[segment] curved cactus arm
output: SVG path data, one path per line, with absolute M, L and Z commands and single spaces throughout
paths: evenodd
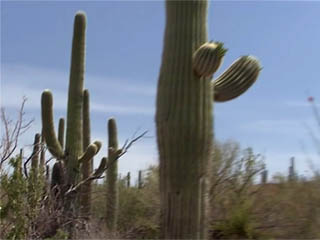
M 93 158 L 96 153 L 97 153 L 97 149 L 98 149 L 96 145 L 92 143 L 92 144 L 89 145 L 86 150 L 79 158 L 79 162 L 80 164 L 84 162 L 86 162 Z
M 196 75 L 202 77 L 209 77 L 213 75 L 218 69 L 221 66 L 223 59 L 224 56 L 227 51 L 228 50 L 223 47 L 223 43 L 219 42 L 215 42 L 211 41 L 206 43 L 202 45 L 197 49 L 193 55 L 193 69 Z
M 261 70 L 262 69 L 259 62 L 255 57 L 251 56 L 243 56 L 238 59 L 224 72 L 215 80 L 211 83 L 214 90 L 214 102 L 223 102 L 231 100 L 239 96 L 248 90 L 253 84 L 256 81 Z
M 58 159 L 62 158 L 64 154 L 61 146 L 56 136 L 54 128 L 53 113 L 53 99 L 52 94 L 49 90 L 45 90 L 42 94 L 41 101 L 42 124 L 43 128 L 43 132 L 46 142 L 48 149 L 52 155 Z
M 102 144 L 100 141 L 94 141 L 93 144 L 95 144 L 97 148 L 97 153 L 100 151 Z
M 94 157 L 99 151 L 101 149 L 101 145 L 102 145 L 100 141 L 95 141 L 95 142 L 89 145 L 86 150 L 81 156 L 80 158 L 79 156 L 79 163 L 87 162 L 88 161 Z
M 65 126 L 65 122 L 64 118 L 60 118 L 59 120 L 58 131 L 58 140 L 63 150 L 64 144 L 64 136 Z
M 93 176 L 98 177 L 102 175 L 104 173 L 106 165 L 107 165 L 108 159 L 107 157 L 103 157 L 100 162 L 99 167 L 94 171 Z

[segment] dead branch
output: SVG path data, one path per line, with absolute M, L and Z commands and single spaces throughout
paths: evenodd
M 0 113 L 0 119 L 2 127 L 3 130 L 4 128 L 4 132 L 1 137 L 0 152 L 0 170 L 1 170 L 4 163 L 12 156 L 16 149 L 18 144 L 19 137 L 23 134 L 29 129 L 31 125 L 34 120 L 25 121 L 25 114 L 24 109 L 27 98 L 23 96 L 22 103 L 18 112 L 18 116 L 16 121 L 14 122 L 10 119 L 7 116 L 4 108 L 2 106 Z
M 98 179 L 103 179 L 102 174 L 113 164 L 128 151 L 131 146 L 140 139 L 144 137 L 147 133 L 149 131 L 146 131 L 136 137 L 134 137 L 129 141 L 128 138 L 122 148 L 115 152 L 113 153 L 116 155 L 111 157 L 112 161 L 108 161 L 108 158 L 102 159 L 99 167 L 95 170 L 93 174 L 92 174 L 87 178 L 81 181 L 76 185 L 75 186 L 71 186 L 69 190 L 65 193 L 65 196 L 69 195 L 69 194 L 77 192 L 81 187 L 81 186 L 90 181 L 92 181 Z

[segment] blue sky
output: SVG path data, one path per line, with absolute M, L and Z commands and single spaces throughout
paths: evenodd
M 106 141 L 107 136 L 106 127 L 108 118 L 113 116 L 117 119 L 120 140 L 120 144 L 138 130 L 149 130 L 148 137 L 133 146 L 129 153 L 120 160 L 120 171 L 124 174 L 130 170 L 134 176 L 137 171 L 157 162 L 157 153 L 154 120 L 156 88 L 161 58 L 165 16 L 163 1 L 96 1 L 92 2 L 30 1 L 1 1 L 1 103 L 13 118 L 23 95 L 29 97 L 26 108 L 27 116 L 35 119 L 32 129 L 22 138 L 22 144 L 32 143 L 34 133 L 40 131 L 40 97 L 43 89 L 50 88 L 53 93 L 56 119 L 65 115 L 70 61 L 73 18 L 78 9 L 86 12 L 88 21 L 87 26 L 86 71 L 85 86 L 89 89 L 91 96 L 92 138 Z M 259 58 L 263 66 L 261 74 L 255 85 L 242 96 L 232 101 L 215 105 L 214 113 L 215 121 L 215 135 L 218 140 L 224 141 L 230 139 L 240 142 L 242 147 L 253 147 L 255 152 L 264 154 L 267 167 L 271 172 L 287 172 L 290 157 L 296 156 L 299 174 L 306 174 L 309 169 L 309 159 L 313 161 L 316 166 L 320 167 L 320 162 L 305 125 L 317 130 L 310 105 L 306 100 L 309 95 L 314 96 L 316 101 L 320 99 L 319 88 L 320 24 L 319 20 L 320 2 L 312 1 L 214 1 L 210 3 L 208 22 L 209 30 L 209 40 L 223 41 L 229 50 L 217 75 L 221 74 L 238 56 L 251 54 Z M 106 154 L 105 145 L 99 157 Z

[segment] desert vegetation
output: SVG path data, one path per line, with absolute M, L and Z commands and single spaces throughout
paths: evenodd
M 111 118 L 106 121 L 108 145 L 102 146 L 100 141 L 91 139 L 90 98 L 89 89 L 84 89 L 86 37 L 87 18 L 84 12 L 75 13 L 66 118 L 60 118 L 56 134 L 54 123 L 54 94 L 46 88 L 41 95 L 41 127 L 31 140 L 32 153 L 26 157 L 19 141 L 21 135 L 26 132 L 32 123 L 24 117 L 25 98 L 16 119 L 10 119 L 2 107 L 1 112 L 0 179 L 0 239 L 268 239 L 281 238 L 286 239 L 319 238 L 320 178 L 318 172 L 307 178 L 299 176 L 292 157 L 287 174 L 268 177 L 264 156 L 231 140 L 222 142 L 214 138 L 214 103 L 230 101 L 245 93 L 256 81 L 262 68 L 258 59 L 250 55 L 240 57 L 218 77 L 213 77 L 227 52 L 222 43 L 207 40 L 207 0 L 174 1 L 166 0 L 166 22 L 163 52 L 157 91 L 155 120 L 157 145 L 159 152 L 159 164 L 139 171 L 137 179 L 132 179 L 129 171 L 124 177 L 118 174 L 118 162 L 133 144 L 146 136 L 144 132 L 121 144 L 118 139 L 117 119 Z M 92 160 L 103 147 L 108 154 L 100 160 L 96 169 Z M 319 120 L 315 107 L 315 119 Z

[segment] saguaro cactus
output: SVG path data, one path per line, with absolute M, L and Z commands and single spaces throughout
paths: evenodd
M 218 68 L 226 51 L 220 43 L 207 43 L 207 10 L 208 4 L 206 0 L 175 1 L 166 0 L 166 22 L 163 53 L 157 92 L 156 115 L 157 138 L 160 162 L 161 222 L 161 237 L 170 239 L 179 238 L 197 239 L 206 237 L 206 170 L 208 166 L 213 138 L 213 119 L 212 114 L 213 100 L 230 100 L 238 96 L 247 90 L 255 80 L 260 70 L 259 66 L 254 58 L 242 58 L 232 66 L 220 77 L 215 81 L 210 81 L 213 74 Z M 217 90 L 219 94 L 214 94 L 212 90 Z
M 116 230 L 118 210 L 118 187 L 117 183 L 118 175 L 118 165 L 117 160 L 118 154 L 117 156 L 118 149 L 117 128 L 115 119 L 111 118 L 108 122 L 108 163 L 109 167 L 106 172 L 106 178 L 107 190 L 106 195 L 106 224 L 108 231 L 112 232 Z
M 67 218 L 74 218 L 77 216 L 76 205 L 77 194 L 70 194 L 66 194 L 70 189 L 79 183 L 81 175 L 81 165 L 91 160 L 101 147 L 101 143 L 96 141 L 88 146 L 85 152 L 83 152 L 83 127 L 82 122 L 83 116 L 83 93 L 85 62 L 85 40 L 86 18 L 84 13 L 80 12 L 75 15 L 72 49 L 71 64 L 69 87 L 67 113 L 67 124 L 65 149 L 63 150 L 64 121 L 60 119 L 59 128 L 59 134 L 57 139 L 54 128 L 53 115 L 53 98 L 51 93 L 48 89 L 43 92 L 41 101 L 42 109 L 42 118 L 43 132 L 48 149 L 53 156 L 57 158 L 58 162 L 54 166 L 52 180 L 59 185 L 64 184 L 62 193 L 66 195 L 64 204 Z M 72 234 L 72 229 L 69 229 Z

